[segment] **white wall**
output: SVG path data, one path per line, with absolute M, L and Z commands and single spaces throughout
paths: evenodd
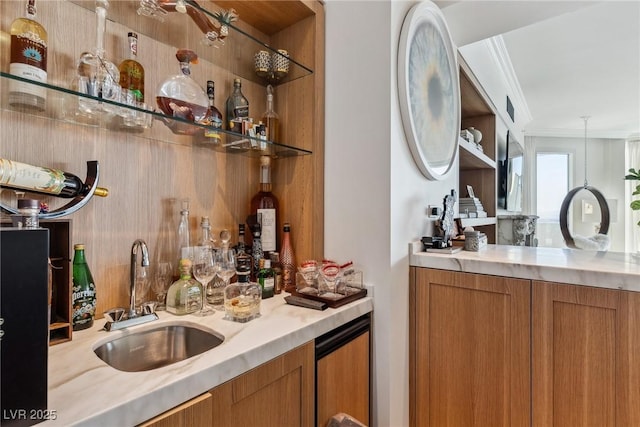
M 425 215 L 428 205 L 442 204 L 443 197 L 457 186 L 457 176 L 452 172 L 444 181 L 429 181 L 421 175 L 414 163 L 404 137 L 399 110 L 396 77 L 398 42 L 403 19 L 414 2 L 388 1 L 341 1 L 331 0 L 326 2 L 326 63 L 325 214 L 325 251 L 327 256 L 339 259 L 352 259 L 364 271 L 366 283 L 374 286 L 374 319 L 373 331 L 374 363 L 373 426 L 403 427 L 409 424 L 408 411 L 408 243 L 432 232 L 432 224 Z

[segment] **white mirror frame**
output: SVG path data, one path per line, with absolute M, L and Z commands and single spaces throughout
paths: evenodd
M 460 103 L 459 73 L 457 59 L 457 51 L 453 43 L 443 15 L 438 7 L 429 0 L 414 5 L 408 13 L 403 23 L 398 51 L 398 85 L 400 109 L 405 135 L 414 160 L 422 174 L 429 179 L 442 180 L 451 169 L 457 156 L 461 114 Z

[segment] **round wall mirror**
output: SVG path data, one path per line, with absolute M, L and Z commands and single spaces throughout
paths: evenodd
M 428 1 L 414 5 L 405 18 L 402 28 L 398 54 L 398 83 L 400 107 L 404 131 L 413 157 L 420 171 L 429 179 L 438 180 L 443 178 L 451 168 L 457 155 L 460 124 L 460 99 L 459 76 L 456 51 L 441 11 L 435 4 Z

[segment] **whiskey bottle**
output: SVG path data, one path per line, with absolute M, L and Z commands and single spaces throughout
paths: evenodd
M 234 132 L 243 134 L 242 125 L 242 121 L 249 118 L 249 102 L 243 94 L 241 90 L 241 81 L 239 78 L 235 78 L 233 91 L 226 102 L 227 129 Z
M 197 311 L 202 307 L 203 297 L 202 286 L 199 282 L 192 278 L 191 274 L 192 260 L 185 258 L 180 260 L 179 264 L 180 274 L 180 278 L 171 285 L 167 293 L 166 302 L 166 311 L 176 315 L 183 315 L 193 313 Z
M 275 276 L 274 271 L 271 267 L 271 263 L 270 259 L 260 259 L 260 268 L 257 275 L 257 280 L 262 290 L 262 299 L 269 298 L 274 296 L 275 286 Z
M 90 328 L 93 324 L 96 306 L 96 287 L 85 257 L 85 248 L 84 244 L 74 244 L 73 273 L 72 304 L 72 327 L 74 331 Z
M 253 261 L 252 262 L 252 270 L 251 279 L 257 279 L 257 276 L 261 268 L 259 263 L 264 259 L 264 255 L 261 240 L 261 225 L 257 222 L 251 225 L 253 238 L 252 251 L 251 253 Z
M 262 121 L 266 127 L 266 137 L 269 141 L 274 142 L 278 142 L 280 139 L 279 133 L 280 127 L 278 114 L 274 110 L 274 101 L 273 88 L 270 84 L 267 87 L 267 101 L 266 110 L 262 117 Z
M 129 58 L 121 62 L 119 66 L 120 78 L 119 82 L 123 91 L 128 90 L 133 99 L 132 100 L 139 104 L 144 104 L 144 82 L 145 74 L 143 66 L 137 61 L 137 49 L 138 38 L 137 34 L 133 32 L 128 32 L 128 38 L 130 51 Z
M 47 33 L 43 26 L 35 20 L 36 14 L 35 0 L 28 0 L 26 10 L 26 16 L 13 20 L 10 29 L 11 40 L 9 73 L 39 83 L 47 83 L 47 60 L 48 38 Z M 9 86 L 9 104 L 16 107 L 41 111 L 45 110 L 46 94 L 46 89 L 40 86 L 12 80 Z
M 296 265 L 294 253 L 290 238 L 290 224 L 285 222 L 283 229 L 283 240 L 281 250 L 281 261 L 283 276 L 283 290 L 290 293 L 296 290 L 295 276 L 296 274 Z
M 222 128 L 223 120 L 222 115 L 215 105 L 215 89 L 214 82 L 208 79 L 207 84 L 207 94 L 209 101 L 209 106 L 205 117 L 201 123 L 210 127 L 204 131 L 204 136 L 207 141 L 216 144 L 221 144 L 221 134 L 216 129 Z
M 277 226 L 278 200 L 272 192 L 271 173 L 271 158 L 268 156 L 260 156 L 260 163 L 259 191 L 252 198 L 250 207 L 251 213 L 256 215 L 260 220 L 262 249 L 265 254 L 265 257 L 269 258 L 269 253 L 277 250 L 276 246 L 277 242 Z
M 0 157 L 0 187 L 24 190 L 30 192 L 55 196 L 63 198 L 71 198 L 87 195 L 91 188 L 75 175 L 61 170 L 35 166 L 6 159 Z M 108 197 L 108 188 L 97 187 L 94 193 L 95 196 Z

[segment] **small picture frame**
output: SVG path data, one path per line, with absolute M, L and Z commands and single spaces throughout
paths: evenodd
M 468 185 L 466 186 L 467 192 L 468 197 L 473 198 L 475 197 L 474 191 L 471 185 Z

